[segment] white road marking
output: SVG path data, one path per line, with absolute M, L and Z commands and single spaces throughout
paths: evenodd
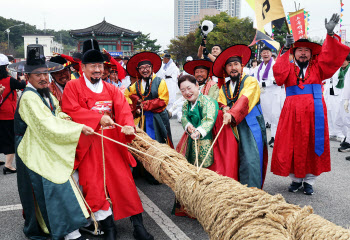
M 17 204 L 15 205 L 10 205 L 4 206 L 0 206 L 0 212 L 11 211 L 17 210 L 21 210 L 22 209 L 22 205 L 21 204 Z
M 143 206 L 144 209 L 147 213 L 160 227 L 168 237 L 172 240 L 190 240 L 190 239 L 176 224 L 157 207 L 138 187 L 137 189 L 142 202 Z M 0 206 L 0 212 L 13 211 L 22 209 L 22 205 L 21 204 L 18 204 L 14 205 Z
M 147 213 L 160 227 L 169 237 L 172 240 L 190 240 L 190 239 L 176 224 L 157 207 L 139 188 L 137 188 L 139 195 L 141 199 L 142 203 L 144 209 Z

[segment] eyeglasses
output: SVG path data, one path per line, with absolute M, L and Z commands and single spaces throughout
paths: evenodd
M 104 67 L 104 65 L 102 64 L 88 64 L 88 67 L 90 68 L 97 69 L 95 68 L 103 69 Z
M 143 66 L 137 68 L 142 71 L 145 70 L 150 70 L 152 66 L 150 65 L 147 65 Z

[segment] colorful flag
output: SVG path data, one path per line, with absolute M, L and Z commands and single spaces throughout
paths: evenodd
M 302 38 L 306 38 L 305 24 L 304 15 L 304 9 L 302 9 L 292 13 L 289 13 L 289 19 L 293 35 L 295 41 L 296 41 Z
M 279 42 L 275 41 L 260 31 L 258 30 L 256 30 L 256 34 L 253 41 L 252 42 L 249 46 L 249 47 L 255 44 L 260 41 L 264 42 L 264 44 L 270 48 L 275 49 L 277 52 L 280 48 L 280 46 Z
M 274 20 L 279 19 L 285 17 L 283 6 L 281 2 L 281 0 L 255 0 L 255 14 L 257 22 L 257 29 L 262 29 L 266 24 L 271 22 Z

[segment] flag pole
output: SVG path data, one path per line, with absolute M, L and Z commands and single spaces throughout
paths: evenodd
M 286 17 L 284 18 L 287 29 L 288 34 L 290 35 L 291 34 L 289 28 L 288 22 Z

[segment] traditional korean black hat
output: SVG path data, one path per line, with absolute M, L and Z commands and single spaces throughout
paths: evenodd
M 100 49 L 97 41 L 93 39 L 89 39 L 91 40 L 86 40 L 83 44 L 83 55 L 82 62 L 83 64 L 92 63 L 103 63 L 104 61 L 104 59 L 102 53 L 101 54 Z
M 12 64 L 7 67 L 12 71 L 14 71 L 24 73 L 31 73 L 35 72 L 36 73 L 47 73 L 59 71 L 63 69 L 63 65 L 57 63 L 51 62 L 47 62 L 45 59 L 43 47 L 44 46 L 36 44 L 32 44 L 27 46 L 27 60 Z
M 74 65 L 76 64 L 74 64 L 69 61 L 68 61 L 64 58 L 60 56 L 54 56 L 56 57 L 51 57 L 49 61 L 52 62 L 57 63 L 63 65 L 64 68 L 69 68 Z

